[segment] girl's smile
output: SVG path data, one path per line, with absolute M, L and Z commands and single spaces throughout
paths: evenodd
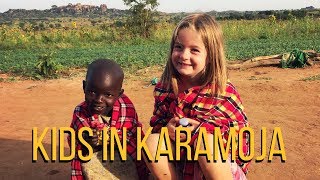
M 186 66 L 189 67 L 187 66 L 192 66 L 192 64 L 182 63 L 184 62 L 179 62 L 177 63 L 181 66 Z

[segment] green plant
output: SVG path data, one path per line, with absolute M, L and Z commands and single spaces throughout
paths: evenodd
M 38 61 L 35 66 L 37 73 L 41 76 L 45 78 L 50 78 L 59 76 L 57 75 L 58 71 L 62 69 L 62 65 L 61 64 L 54 61 L 53 56 L 53 54 L 55 53 L 51 52 L 48 54 L 43 54 L 38 57 Z
M 145 38 L 149 38 L 151 33 L 152 28 L 156 25 L 156 21 L 154 20 L 156 13 L 156 9 L 159 4 L 156 0 L 123 0 L 125 4 L 126 5 L 130 7 L 131 16 L 128 17 L 127 22 L 127 26 L 130 31 L 134 34 L 138 34 L 143 37 Z

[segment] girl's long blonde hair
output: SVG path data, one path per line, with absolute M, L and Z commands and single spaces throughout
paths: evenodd
M 175 29 L 172 36 L 170 47 L 170 51 L 164 72 L 163 73 L 161 79 L 162 83 L 167 85 L 168 91 L 172 86 L 173 92 L 177 95 L 179 91 L 178 88 L 179 74 L 173 65 L 171 57 L 175 42 L 176 39 L 180 30 L 186 28 L 190 28 L 194 30 L 200 34 L 204 43 L 207 53 L 207 61 L 206 66 L 203 72 L 202 77 L 203 81 L 201 83 L 202 86 L 206 86 L 207 84 L 212 83 L 212 94 L 221 94 L 225 91 L 227 80 L 227 76 L 226 63 L 224 51 L 224 43 L 223 38 L 222 31 L 215 19 L 210 16 L 206 14 L 194 14 L 186 17 L 181 20 Z

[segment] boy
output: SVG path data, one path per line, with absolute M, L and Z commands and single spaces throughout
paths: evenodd
M 96 127 L 100 126 L 110 127 L 114 127 L 118 130 L 118 134 L 122 142 L 122 130 L 125 126 L 127 130 L 127 154 L 131 156 L 134 161 L 136 157 L 136 135 L 137 127 L 142 127 L 142 125 L 139 121 L 134 107 L 131 101 L 123 92 L 122 85 L 124 74 L 120 66 L 112 60 L 103 59 L 99 59 L 92 62 L 88 67 L 86 78 L 83 82 L 83 88 L 85 96 L 85 101 L 80 104 L 75 108 L 72 121 L 71 126 L 76 132 L 83 127 L 90 127 L 93 129 L 94 135 L 90 137 L 88 135 L 84 136 L 85 140 L 92 146 L 94 153 L 102 149 L 101 143 L 99 143 Z M 84 179 L 82 163 L 76 154 L 71 163 L 72 168 L 71 179 Z M 141 161 L 135 161 L 139 179 L 146 179 L 148 175 L 148 171 L 143 160 Z M 82 146 L 76 137 L 76 152 L 81 149 L 85 151 L 86 147 Z

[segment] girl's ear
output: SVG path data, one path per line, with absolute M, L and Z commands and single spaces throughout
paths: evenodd
M 83 90 L 85 94 L 86 81 L 84 80 L 83 80 Z
M 206 65 L 209 65 L 211 63 L 207 57 L 206 60 Z

